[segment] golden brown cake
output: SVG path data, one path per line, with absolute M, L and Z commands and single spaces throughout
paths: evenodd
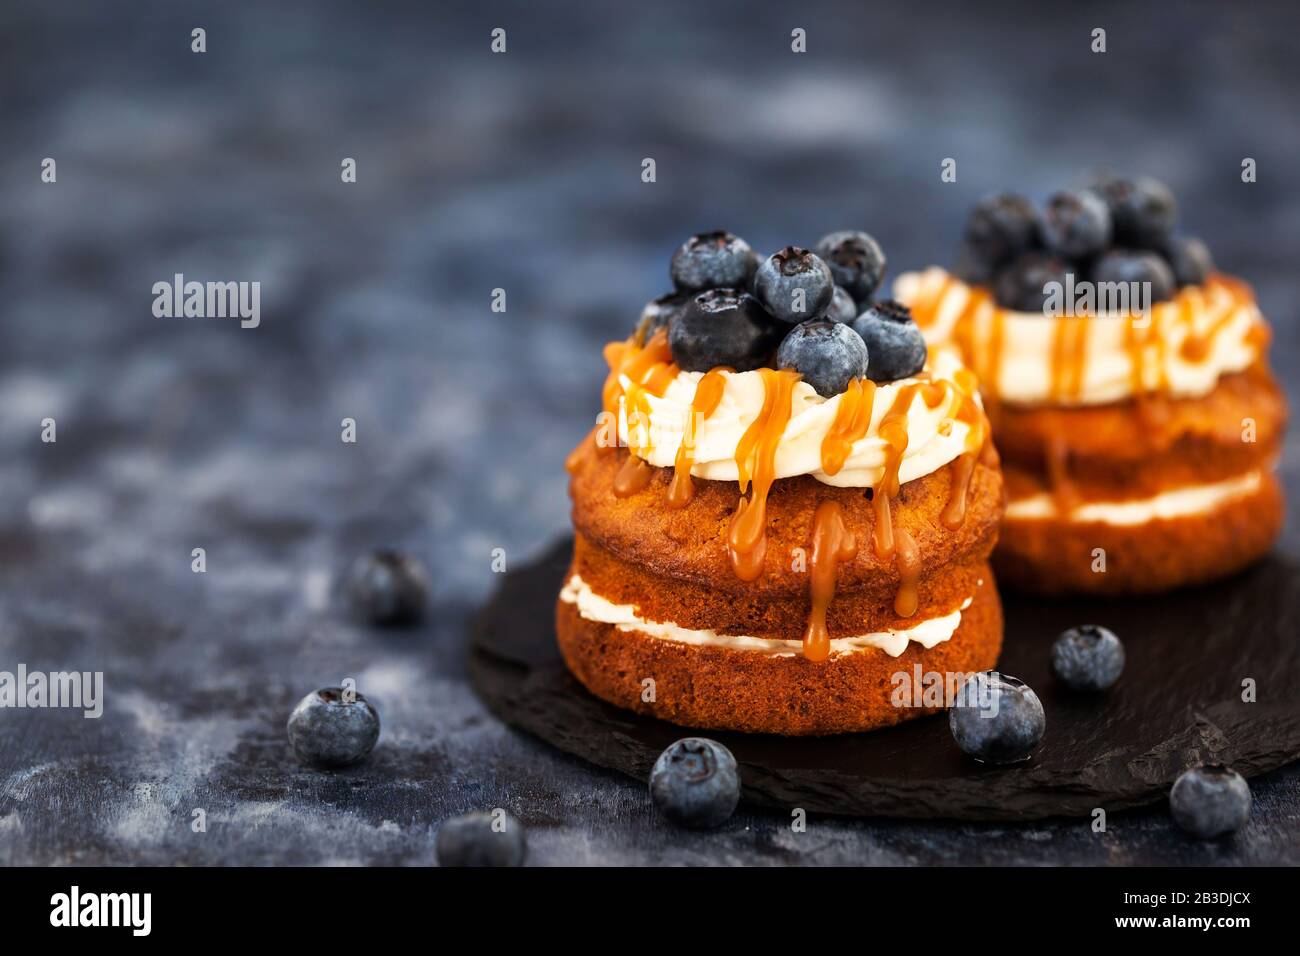
M 610 368 L 601 420 L 568 459 L 576 541 L 573 563 L 556 606 L 557 640 L 569 669 L 591 692 L 611 703 L 686 726 L 795 735 L 864 731 L 893 724 L 943 706 L 920 692 L 922 674 L 959 675 L 993 667 L 1002 643 L 1001 609 L 989 563 L 1002 511 L 1002 478 L 972 377 L 952 349 L 933 350 L 922 372 L 887 384 L 854 378 L 841 394 L 823 398 L 794 372 L 774 369 L 683 371 L 675 363 L 663 328 L 638 345 L 633 338 L 606 348 Z
M 1267 553 L 1280 530 L 1284 507 L 1275 469 L 1287 417 L 1284 399 L 1267 366 L 1268 331 L 1249 285 L 1215 272 L 1150 306 L 1146 314 L 1054 315 L 1001 307 L 988 285 L 965 282 L 939 268 L 900 276 L 894 293 L 910 306 L 928 341 L 956 343 L 977 376 L 1003 464 L 1009 500 L 994 563 L 1002 582 L 1040 593 L 1079 592 L 1105 594 L 1155 592 L 1211 580 L 1240 570 Z

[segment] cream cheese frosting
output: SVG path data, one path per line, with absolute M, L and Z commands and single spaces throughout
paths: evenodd
M 1121 501 L 1080 503 L 1070 510 L 1066 520 L 1076 523 L 1099 523 L 1117 526 L 1139 526 L 1155 520 L 1168 520 L 1209 513 L 1229 501 L 1251 494 L 1260 488 L 1264 475 L 1261 470 L 1256 470 L 1219 482 L 1190 485 L 1168 490 L 1148 498 Z M 1058 517 L 1058 508 L 1050 492 L 1009 501 L 1005 511 L 1005 521 L 1047 520 Z
M 634 605 L 614 603 L 596 594 L 582 577 L 574 573 L 561 590 L 560 600 L 575 606 L 580 616 L 589 621 L 613 625 L 623 632 L 640 632 L 652 637 L 697 646 L 715 646 L 776 656 L 800 656 L 803 652 L 803 640 L 785 640 L 720 634 L 714 630 L 684 628 L 672 622 L 654 622 L 641 617 Z M 962 613 L 971 605 L 973 598 L 967 598 L 958 609 L 949 614 L 923 621 L 908 629 L 878 632 L 849 637 L 830 639 L 830 656 L 878 649 L 893 657 L 899 657 L 912 641 L 928 649 L 950 639 L 960 624 Z
M 1106 313 L 1088 319 L 1082 330 L 1085 359 L 1078 393 L 1065 397 L 1052 395 L 1053 353 L 1056 328 L 1063 319 L 997 308 L 987 300 L 965 320 L 973 323 L 969 334 L 970 350 L 978 355 L 990 348 L 995 310 L 1003 313 L 999 355 L 991 364 L 996 381 L 975 357 L 967 356 L 982 374 L 981 388 L 1003 401 L 1023 405 L 1098 405 L 1134 397 L 1134 359 L 1128 343 L 1128 317 Z M 1148 321 L 1154 324 L 1150 341 L 1145 344 L 1141 370 L 1143 390 L 1160 390 L 1173 398 L 1197 398 L 1211 393 L 1222 376 L 1246 369 L 1257 360 L 1261 344 L 1251 329 L 1263 320 L 1254 301 L 1236 296 L 1227 282 L 1212 282 L 1181 290 L 1177 301 L 1154 304 Z M 903 304 L 932 303 L 922 329 L 929 343 L 950 342 L 975 290 L 936 266 L 923 271 L 901 274 L 894 283 L 894 295 Z M 1204 355 L 1185 356 L 1183 346 L 1189 339 L 1202 337 L 1208 344 Z
M 775 478 L 809 475 L 826 484 L 841 487 L 874 487 L 883 476 L 889 444 L 879 434 L 879 425 L 891 408 L 900 390 L 918 380 L 910 378 L 878 386 L 872 408 L 872 419 L 865 436 L 854 444 L 842 468 L 833 476 L 822 469 L 822 444 L 834 422 L 842 396 L 825 399 L 805 382 L 794 385 L 790 418 L 775 452 Z M 738 471 L 735 454 L 743 434 L 759 415 L 764 403 L 765 389 L 760 372 L 725 372 L 725 387 L 715 412 L 697 422 L 696 443 L 691 475 L 708 480 L 737 481 Z M 906 483 L 936 471 L 963 453 L 970 426 L 956 417 L 963 397 L 955 385 L 936 408 L 930 408 L 919 393 L 913 397 L 907 416 L 908 441 L 899 468 L 898 482 Z M 620 440 L 651 465 L 668 468 L 674 465 L 702 372 L 678 372 L 661 397 L 647 394 L 649 425 L 637 431 L 638 440 L 630 443 L 626 399 L 620 400 L 618 428 Z M 933 349 L 927 368 L 933 380 L 951 380 L 963 364 L 953 348 Z M 620 380 L 625 391 L 633 384 L 623 375 Z

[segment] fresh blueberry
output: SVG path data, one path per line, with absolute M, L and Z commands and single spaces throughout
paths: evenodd
M 816 245 L 815 252 L 829 267 L 836 285 L 844 290 L 859 304 L 866 302 L 878 287 L 885 273 L 886 259 L 880 246 L 873 237 L 864 232 L 851 230 L 842 230 L 825 235 Z
M 751 294 L 733 289 L 714 289 L 698 294 L 685 304 L 670 325 L 669 342 L 674 362 L 684 371 L 705 371 L 724 365 L 736 371 L 749 371 L 765 365 L 785 328 L 772 320 Z
M 907 307 L 891 300 L 880 300 L 868 305 L 851 325 L 865 343 L 870 358 L 866 377 L 877 383 L 884 383 L 912 376 L 923 370 L 927 357 L 926 341 Z
M 1027 685 L 1015 678 L 990 671 L 973 674 L 963 684 L 956 703 L 949 711 L 950 728 L 955 741 L 964 752 L 982 762 L 1005 764 L 1027 759 L 1040 740 L 1045 730 L 1045 714 L 1039 698 Z
M 1122 249 L 1116 249 L 1102 255 L 1092 264 L 1091 276 L 1093 283 L 1149 283 L 1151 303 L 1171 299 L 1177 287 L 1172 269 L 1157 253 Z
M 781 343 L 776 355 L 776 366 L 781 369 L 794 369 L 821 396 L 829 398 L 842 393 L 852 379 L 867 377 L 869 354 L 863 339 L 848 325 L 822 319 L 804 323 L 793 328 Z
M 858 311 L 857 305 L 852 297 L 840 286 L 835 286 L 831 303 L 822 318 L 839 323 L 851 323 L 856 318 Z
M 346 591 L 354 613 L 363 620 L 376 625 L 400 625 L 416 623 L 422 618 L 426 606 L 429 583 L 428 575 L 420 561 L 411 555 L 391 549 L 380 549 L 358 559 L 351 568 L 346 585 Z
M 652 801 L 659 811 L 675 823 L 692 828 L 714 828 L 730 818 L 739 802 L 740 784 L 735 758 L 725 746 L 708 738 L 683 738 L 673 743 L 657 759 L 650 776 L 650 790 Z
M 1177 778 L 1170 792 L 1170 808 L 1176 823 L 1186 832 L 1201 839 L 1213 839 L 1234 833 L 1248 822 L 1251 810 L 1252 800 L 1248 782 L 1236 771 L 1220 766 L 1205 766 L 1186 770 Z
M 334 687 L 317 690 L 303 698 L 294 709 L 287 722 L 288 738 L 293 749 L 302 762 L 324 767 L 341 767 L 360 761 L 372 750 L 379 736 L 380 726 L 378 713 L 361 693 L 346 693 L 342 688 Z
M 1111 213 L 1113 240 L 1117 245 L 1145 249 L 1158 249 L 1165 245 L 1177 219 L 1177 205 L 1172 193 L 1164 184 L 1150 177 L 1123 178 L 1119 177 L 1101 177 L 1089 187 L 1104 199 Z
M 1111 220 L 1108 205 L 1098 194 L 1085 190 L 1067 190 L 1053 194 L 1046 204 L 1042 225 L 1042 236 L 1047 249 L 1063 259 L 1083 259 L 1098 254 L 1109 245 L 1111 237 Z
M 1108 689 L 1118 680 L 1125 665 L 1125 652 L 1122 644 L 1115 634 L 1106 628 L 1094 625 L 1084 625 L 1064 631 L 1053 644 L 1050 657 L 1051 669 L 1056 678 L 1072 689 L 1084 691 L 1098 691 Z
M 807 250 L 793 246 L 788 246 L 771 256 L 760 265 L 754 277 L 754 292 L 765 309 L 775 317 L 789 323 L 796 323 L 821 316 L 832 302 L 834 284 L 831 271 L 823 260 Z
M 714 231 L 693 236 L 676 251 L 671 260 L 670 275 L 677 290 L 683 292 L 696 292 L 714 288 L 744 288 L 748 286 L 758 265 L 758 256 L 745 241 L 726 231 Z
M 976 249 L 964 240 L 959 248 L 955 264 L 953 268 L 953 274 L 966 284 L 977 286 L 991 286 L 997 273 L 995 266 L 986 261 Z
M 475 812 L 448 819 L 439 828 L 436 839 L 436 856 L 441 867 L 517 867 L 523 864 L 527 849 L 525 828 L 515 817 L 504 811 Z
M 986 197 L 977 204 L 968 218 L 964 237 L 967 248 L 990 270 L 995 271 L 1026 251 L 1035 248 L 1038 241 L 1040 228 L 1037 213 L 1032 203 L 1024 197 L 1016 194 L 1002 193 Z
M 1198 238 L 1177 236 L 1171 238 L 1165 250 L 1165 254 L 1179 286 L 1202 284 L 1209 275 L 1215 271 L 1214 262 L 1206 244 Z
M 1032 251 L 1023 254 L 998 273 L 994 287 L 996 301 L 1005 308 L 1023 312 L 1041 312 L 1049 295 L 1046 288 L 1049 283 L 1065 284 L 1068 266 L 1056 257 L 1044 252 Z
M 639 346 L 643 345 L 658 329 L 666 327 L 674 316 L 692 296 L 681 293 L 667 293 L 648 302 L 644 307 L 634 335 L 634 341 Z

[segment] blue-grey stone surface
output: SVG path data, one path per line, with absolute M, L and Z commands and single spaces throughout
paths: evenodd
M 8 74 L 0 112 L 0 668 L 104 671 L 106 710 L 97 721 L 66 710 L 0 710 L 0 863 L 430 864 L 438 823 L 465 810 L 505 807 L 527 823 L 532 864 L 1300 863 L 1300 767 L 1255 782 L 1253 820 L 1231 843 L 1200 845 L 1181 837 L 1163 810 L 1115 815 L 1102 836 L 1082 821 L 1012 827 L 813 819 L 801 835 L 781 816 L 743 811 L 717 833 L 681 833 L 655 818 L 644 787 L 554 753 L 490 717 L 465 684 L 465 622 L 494 587 L 493 549 L 518 564 L 541 552 L 568 524 L 563 459 L 596 410 L 603 341 L 625 334 L 645 300 L 665 290 L 670 251 L 691 231 L 727 226 L 762 250 L 859 225 L 883 241 L 892 270 L 949 260 L 964 212 L 984 191 L 1011 186 L 1039 197 L 1098 163 L 1160 175 L 1181 197 L 1186 227 L 1207 237 L 1222 267 L 1251 279 L 1276 328 L 1275 365 L 1293 395 L 1300 352 L 1296 321 L 1300 83 L 1293 4 L 1106 4 L 1075 12 L 1033 4 L 648 4 L 6 4 L 0 8 L 0 54 Z M 297 766 L 283 724 L 302 694 L 351 676 L 382 712 L 382 739 L 365 765 L 333 774 Z M 428 562 L 434 582 L 431 620 L 410 632 L 370 631 L 340 613 L 332 581 L 363 548 L 405 546 Z M 151 286 L 180 272 L 190 279 L 261 281 L 261 326 L 242 330 L 234 319 L 155 319 Z M 1292 442 L 1282 464 L 1293 502 L 1300 498 L 1300 462 Z M 491 28 L 507 29 L 507 54 L 489 53 Z M 1242 157 L 1258 160 L 1259 182 L 1240 183 Z M 792 28 L 808 30 L 808 54 L 790 53 Z M 339 182 L 343 157 L 357 159 L 358 183 Z M 1107 28 L 1108 53 L 1088 51 L 1095 26 Z M 40 182 L 42 158 L 57 159 L 57 184 Z M 207 29 L 207 53 L 190 52 L 192 28 Z M 939 182 L 945 157 L 958 160 L 958 182 Z M 641 182 L 642 158 L 656 158 L 658 182 Z M 358 442 L 340 441 L 342 419 L 356 419 Z M 39 440 L 43 418 L 56 419 L 57 442 Z M 496 287 L 508 291 L 504 315 L 488 308 Z M 195 547 L 207 549 L 206 573 L 190 570 Z M 1293 521 L 1284 549 L 1300 554 Z

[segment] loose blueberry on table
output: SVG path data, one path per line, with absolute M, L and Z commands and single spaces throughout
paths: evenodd
M 740 785 L 735 758 L 724 745 L 706 738 L 683 738 L 670 745 L 658 758 L 652 770 L 649 785 L 652 800 L 657 809 L 673 822 L 686 827 L 700 829 L 717 827 L 731 817 L 739 801 Z
M 369 623 L 384 626 L 414 624 L 424 616 L 430 580 L 423 564 L 413 556 L 396 550 L 382 549 L 360 557 L 350 569 L 346 584 L 346 592 L 355 616 Z
M 370 753 L 378 739 L 380 730 L 379 715 L 371 703 L 360 693 L 346 694 L 342 688 L 332 687 L 315 691 L 303 698 L 291 713 L 287 723 L 287 733 L 292 748 L 303 763 L 329 768 L 346 766 L 360 761 Z
M 1244 778 L 1234 770 L 1219 766 L 1206 766 L 1187 770 L 1178 777 L 1171 789 L 1169 799 L 1171 811 L 1176 823 L 1186 832 L 1200 839 L 1214 839 L 1227 836 L 1239 830 L 1249 819 L 1252 802 L 1249 786 Z
M 449 819 L 440 826 L 434 847 L 439 865 L 445 867 L 515 867 L 523 865 L 527 848 L 525 827 L 516 818 L 507 813 L 474 812 Z
M 1072 690 L 1099 691 L 1108 689 L 1119 679 L 1125 664 L 1125 653 L 1123 645 L 1115 634 L 1106 628 L 1094 625 L 1084 625 L 1066 630 L 1053 644 L 1050 659 L 1051 669 L 1055 677 Z
M 950 730 L 959 748 L 979 761 L 992 764 L 1008 764 L 1026 760 L 1040 741 L 1045 730 L 1045 715 L 1041 702 L 1033 690 L 1016 678 L 990 671 L 971 675 L 963 685 L 954 706 L 949 711 Z

